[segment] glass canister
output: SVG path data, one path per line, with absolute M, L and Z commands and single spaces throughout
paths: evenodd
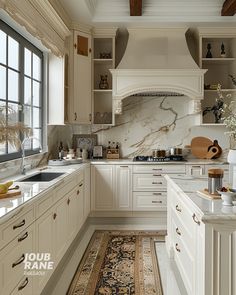
M 224 171 L 221 169 L 215 168 L 217 169 L 209 169 L 208 172 L 208 192 L 211 194 L 217 194 L 217 190 L 221 189 L 222 187 L 223 177 L 224 175 Z

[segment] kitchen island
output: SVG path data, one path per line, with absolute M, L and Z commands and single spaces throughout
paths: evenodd
M 179 271 L 188 294 L 195 295 L 236 295 L 236 283 L 235 281 L 236 271 L 236 203 L 231 207 L 222 206 L 222 200 L 211 200 L 200 197 L 196 192 L 207 187 L 207 177 L 173 176 L 166 176 L 167 184 L 167 226 L 168 234 L 166 238 L 166 243 L 168 255 L 174 260 Z

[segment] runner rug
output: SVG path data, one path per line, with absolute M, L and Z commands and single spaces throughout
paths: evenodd
M 159 295 L 163 295 L 162 287 L 155 248 L 155 242 L 162 241 L 163 243 L 166 232 L 164 231 L 155 232 L 125 231 L 96 231 L 93 236 L 82 260 L 78 268 L 66 295 L 95 295 L 99 294 L 140 295 L 152 294 Z

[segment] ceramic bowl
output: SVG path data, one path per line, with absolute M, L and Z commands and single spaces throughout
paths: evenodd
M 226 192 L 218 191 L 220 190 L 216 191 L 221 195 L 221 199 L 223 200 L 223 205 L 226 206 L 233 206 L 233 200 L 234 200 L 236 196 L 236 192 L 230 191 Z

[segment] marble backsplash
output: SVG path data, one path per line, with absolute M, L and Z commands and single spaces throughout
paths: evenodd
M 89 126 L 82 125 L 76 126 L 67 126 L 57 127 L 59 136 L 58 140 L 65 142 L 70 142 L 73 134 L 87 133 L 88 134 L 95 133 L 98 137 L 98 143 L 107 146 L 108 141 L 115 142 L 119 142 L 121 146 L 121 155 L 125 158 L 131 158 L 137 155 L 151 155 L 153 149 L 167 149 L 171 147 L 181 147 L 183 148 L 191 143 L 191 139 L 196 136 L 203 136 L 208 137 L 213 140 L 218 139 L 220 146 L 224 149 L 223 159 L 228 151 L 229 144 L 228 137 L 223 133 L 226 131 L 224 126 L 199 126 L 199 119 L 200 114 L 191 114 L 190 99 L 186 97 L 129 97 L 123 100 L 123 115 L 116 115 L 116 126 L 105 127 L 97 125 Z

